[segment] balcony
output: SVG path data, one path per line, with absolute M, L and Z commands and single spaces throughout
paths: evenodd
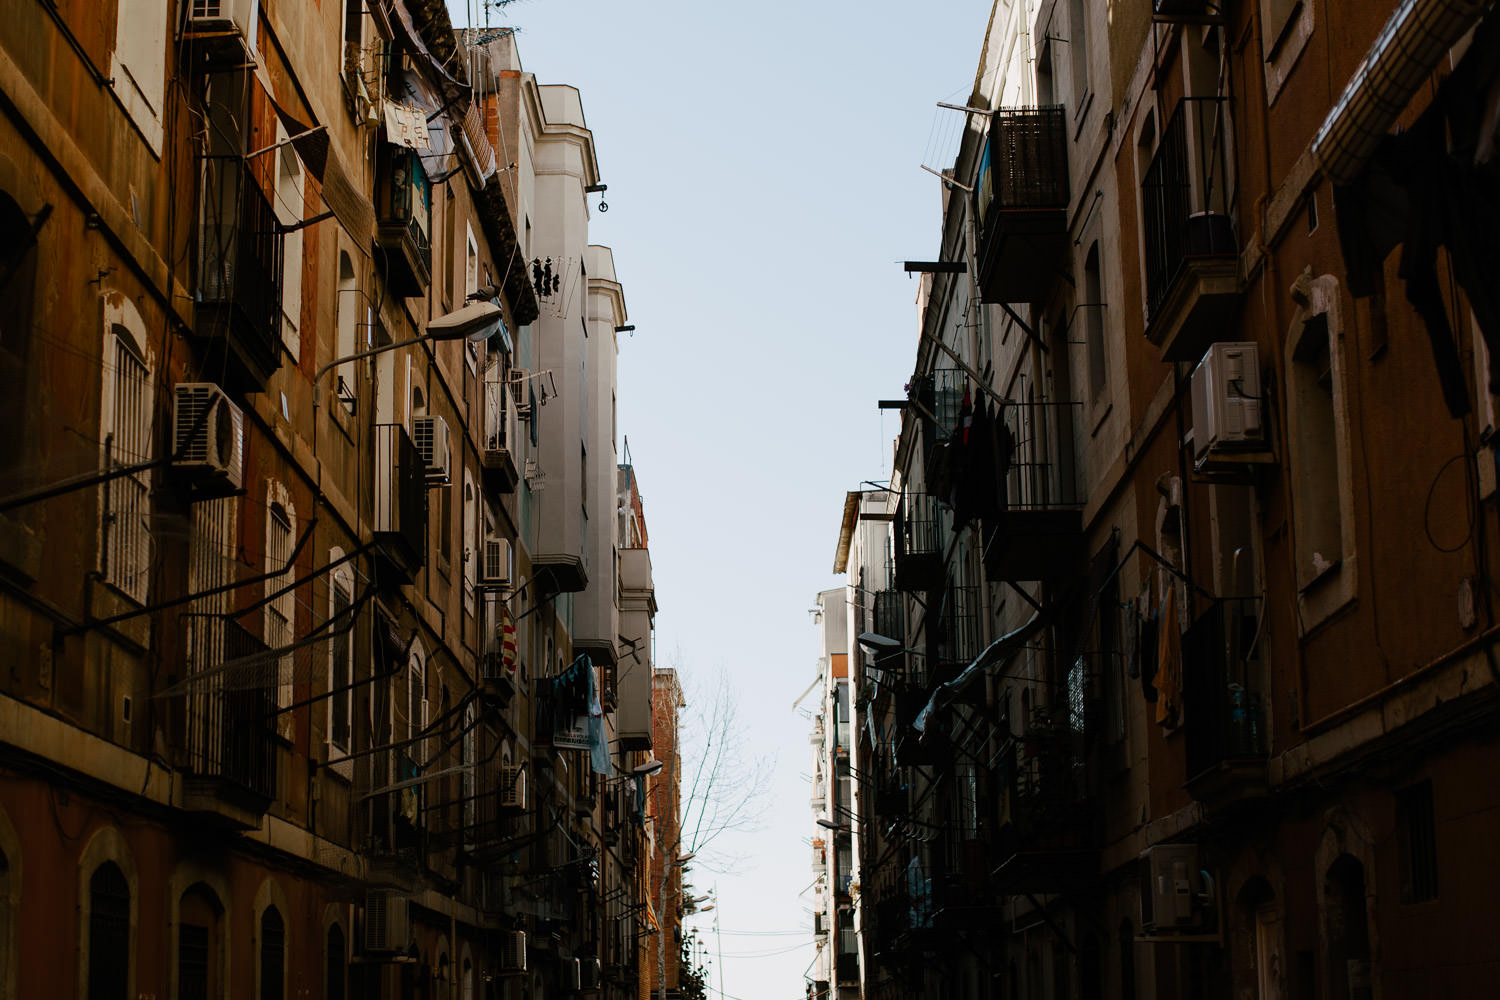
M 906 627 L 904 604 L 901 593 L 895 590 L 885 590 L 873 593 L 873 631 L 877 634 L 896 640 L 901 645 L 905 645 Z
M 1256 602 L 1252 600 L 1217 601 L 1194 622 L 1182 638 L 1186 788 L 1192 796 L 1209 807 L 1221 807 L 1257 801 L 1268 795 L 1266 739 L 1261 699 L 1248 661 L 1258 624 Z
M 374 533 L 382 571 L 394 585 L 409 583 L 426 562 L 426 465 L 403 425 L 395 424 L 374 426 L 375 458 Z
M 1079 745 L 1079 733 L 1066 725 L 1057 725 L 1039 717 L 1023 737 L 1012 739 L 1002 753 L 998 774 L 1000 790 L 1000 829 L 996 839 L 996 856 L 1002 859 L 992 874 L 991 890 L 1001 894 L 1066 892 L 1087 883 L 1097 875 L 1098 857 L 1084 785 L 1084 768 Z
M 197 333 L 211 342 L 207 366 L 214 371 L 223 370 L 229 388 L 244 391 L 261 391 L 280 364 L 281 285 L 283 266 L 283 240 L 272 204 L 240 157 L 205 157 L 202 162 L 199 224 L 197 230 Z
M 522 467 L 520 426 L 510 389 L 503 382 L 486 378 L 483 388 L 484 433 L 482 455 L 483 477 L 486 488 L 497 494 L 508 494 L 514 491 L 519 481 Z
M 993 113 L 976 189 L 976 217 L 980 222 L 978 277 L 982 301 L 994 303 L 1030 302 L 1040 297 L 1055 275 L 1068 246 L 1067 213 L 1069 198 L 1066 121 L 1063 107 L 998 109 Z
M 1081 572 L 1085 558 L 1082 511 L 1070 463 L 1052 463 L 1044 454 L 1049 437 L 1057 439 L 1056 452 L 1070 455 L 1073 403 L 1063 403 L 1051 406 L 1009 407 L 1004 420 L 1015 445 L 1015 458 L 1004 474 L 1004 489 L 997 514 L 984 520 L 982 536 L 986 578 L 992 582 L 1016 582 L 1058 579 Z M 1054 419 L 1048 422 L 1046 412 L 1050 410 Z
M 273 668 L 266 644 L 230 620 L 222 625 L 222 656 L 224 664 L 240 662 L 247 669 L 235 670 L 192 687 L 187 697 L 187 765 L 182 787 L 182 808 L 210 821 L 244 829 L 256 828 L 275 796 L 277 755 L 275 688 L 264 686 L 232 691 L 227 685 L 231 679 L 254 678 Z
M 386 278 L 394 295 L 408 297 L 425 295 L 430 282 L 431 260 L 430 230 L 431 208 L 429 183 L 417 150 L 384 142 L 378 153 L 376 196 L 378 258 L 384 261 Z
M 1237 310 L 1241 295 L 1238 248 L 1232 216 L 1230 167 L 1232 134 L 1228 98 L 1181 99 L 1168 124 L 1142 182 L 1142 197 L 1148 322 L 1146 338 L 1161 349 L 1164 360 L 1196 362 L 1221 331 L 1227 329 Z
M 960 586 L 950 583 L 944 592 L 937 619 L 937 643 L 940 683 L 949 680 L 976 658 L 982 650 L 981 607 L 979 588 Z
M 937 499 L 929 494 L 905 493 L 898 504 L 895 523 L 894 581 L 898 591 L 925 591 L 941 585 L 943 578 L 942 554 Z

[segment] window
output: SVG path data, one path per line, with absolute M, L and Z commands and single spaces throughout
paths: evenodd
M 1090 248 L 1084 264 L 1084 301 L 1083 305 L 1085 334 L 1087 350 L 1090 396 L 1091 403 L 1096 403 L 1104 398 L 1107 381 L 1107 361 L 1105 339 L 1099 245 L 1096 241 Z
M 1262 35 L 1262 56 L 1265 61 L 1266 100 L 1269 105 L 1274 102 L 1306 46 L 1314 27 L 1314 10 L 1317 5 L 1308 0 L 1259 0 L 1261 5 Z
M 1299 626 L 1304 632 L 1316 626 L 1354 598 L 1354 525 L 1346 406 L 1343 387 L 1344 366 L 1337 279 L 1326 275 L 1312 280 L 1304 274 L 1292 287 L 1298 306 L 1286 344 L 1288 442 L 1292 481 L 1294 546 L 1301 607 Z
M 264 641 L 271 650 L 280 650 L 292 644 L 296 602 L 294 590 L 279 593 L 295 580 L 295 567 L 281 572 L 291 558 L 293 550 L 294 514 L 285 490 L 278 483 L 270 482 L 267 491 L 267 506 L 265 560 L 266 572 L 274 574 L 265 581 L 265 595 L 269 599 L 264 612 Z M 277 707 L 282 710 L 277 717 L 277 730 L 285 739 L 293 736 L 293 714 L 286 710 L 293 702 L 293 653 L 287 652 L 279 658 L 277 670 Z
M 166 79 L 167 23 L 169 5 L 153 0 L 119 0 L 114 51 L 111 60 L 111 74 L 114 91 L 132 120 L 155 152 L 160 153 L 162 142 L 162 113 Z
M 1075 117 L 1084 113 L 1089 93 L 1089 51 L 1087 33 L 1087 5 L 1084 0 L 1070 0 L 1069 27 L 1069 50 L 1071 59 L 1073 112 Z
M 477 822 L 476 782 L 475 767 L 477 760 L 477 718 L 474 706 L 470 704 L 464 711 L 463 722 L 463 733 L 461 741 L 461 763 L 464 769 L 461 773 L 461 793 L 463 804 L 463 824 L 466 842 L 471 842 L 475 839 Z
M 279 911 L 275 906 L 269 906 L 261 913 L 259 951 L 259 977 L 260 981 L 259 1000 L 284 1000 L 286 965 L 285 959 L 286 939 L 284 923 Z
M 475 591 L 478 559 L 480 555 L 476 538 L 478 518 L 477 495 L 471 472 L 466 468 L 464 478 L 463 511 L 463 598 L 465 613 L 470 616 L 475 614 Z
M 223 997 L 226 991 L 223 975 L 220 932 L 223 910 L 216 894 L 200 882 L 187 890 L 180 899 L 177 935 L 177 1000 L 210 1000 Z
M 1438 898 L 1438 864 L 1432 782 L 1428 780 L 1396 792 L 1396 809 L 1401 881 L 1401 902 L 1406 903 L 1422 902 Z
M 329 642 L 330 652 L 327 737 L 330 748 L 330 767 L 347 777 L 352 777 L 352 762 L 338 758 L 346 758 L 352 750 L 353 684 L 353 618 L 351 612 L 353 585 L 352 572 L 346 564 L 334 570 L 331 577 L 330 618 L 337 620 Z M 330 563 L 343 557 L 342 551 L 336 548 L 330 552 Z
M 13 873 L 11 862 L 4 849 L 0 846 L 0 995 L 7 997 L 17 996 L 15 981 L 17 972 L 16 963 L 15 933 L 18 924 L 17 917 L 19 889 L 19 864 Z M 4 815 L 0 812 L 0 844 L 15 849 Z
M 114 469 L 150 459 L 153 404 L 152 370 L 144 339 L 144 326 L 131 301 L 118 292 L 105 295 L 101 420 L 101 452 L 103 464 Z M 104 579 L 138 602 L 146 602 L 151 558 L 151 539 L 148 528 L 149 504 L 149 472 L 119 476 L 100 485 L 100 572 Z
M 5 394 L 23 393 L 27 386 L 25 371 L 32 331 L 31 326 L 36 283 L 36 239 L 32 222 L 14 199 L 0 189 L 0 301 L 6 302 L 6 308 L 0 311 L 0 376 Z M 24 408 L 7 406 L 7 412 L 24 413 Z
M 324 994 L 325 1000 L 344 1000 L 347 994 L 346 985 L 346 951 L 344 931 L 339 924 L 333 924 L 328 928 L 325 943 L 325 971 Z
M 426 694 L 426 664 L 419 648 L 414 648 L 408 663 L 408 677 L 406 709 L 407 729 L 406 738 L 411 741 L 408 750 L 409 757 L 419 762 L 425 759 L 422 737 L 428 722 L 428 700 Z
M 130 954 L 130 921 L 131 893 L 126 877 L 114 862 L 107 861 L 96 868 L 90 880 L 87 954 L 88 958 L 88 1000 L 126 1000 L 128 993 Z
M 442 258 L 443 262 L 443 278 L 441 284 L 442 304 L 445 312 L 452 311 L 454 278 L 455 279 L 456 201 L 453 191 L 453 185 L 445 185 Z
M 359 351 L 357 333 L 361 308 L 361 296 L 352 259 L 347 251 L 340 250 L 339 258 L 337 290 L 335 358 L 347 357 Z M 354 413 L 356 408 L 357 361 L 338 365 L 336 377 L 336 394 L 348 413 Z
M 291 354 L 295 362 L 300 357 L 301 285 L 303 262 L 303 232 L 298 229 L 284 233 L 281 293 L 282 308 L 281 335 L 283 345 Z M 293 146 L 289 143 L 278 150 L 275 157 L 275 212 L 279 223 L 288 227 L 300 223 L 304 217 L 305 199 L 304 177 L 300 160 Z M 284 127 L 278 124 L 276 134 L 278 143 L 288 138 Z

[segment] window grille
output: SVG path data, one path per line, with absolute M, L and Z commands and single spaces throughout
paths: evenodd
M 183 922 L 179 927 L 178 958 L 178 1000 L 209 1000 L 209 966 L 210 932 L 208 927 Z
M 332 614 L 339 621 L 331 638 L 330 705 L 330 742 L 335 749 L 347 755 L 351 747 L 352 652 L 351 631 L 346 620 L 352 594 L 342 581 L 336 580 L 333 587 Z
M 90 881 L 90 901 L 88 951 L 88 1000 L 126 1000 L 129 965 L 129 934 L 130 888 L 124 876 L 115 863 L 107 862 L 96 869 Z
M 150 554 L 147 526 L 149 488 L 146 474 L 140 473 L 113 478 L 104 484 L 103 573 L 106 580 L 139 602 L 146 601 Z M 113 401 L 104 443 L 111 468 L 147 461 L 150 455 L 150 374 L 145 362 L 118 333 L 114 338 L 114 356 L 112 360 Z
M 1424 781 L 1397 792 L 1397 818 L 1401 880 L 1401 899 L 1404 904 L 1436 899 L 1438 895 L 1438 866 L 1432 781 Z
M 292 555 L 292 528 L 290 515 L 281 504 L 273 503 L 268 513 L 266 543 L 266 563 L 268 572 L 285 566 Z M 265 608 L 265 643 L 272 650 L 282 649 L 291 644 L 293 619 L 295 608 L 295 592 L 289 591 L 272 599 Z M 293 703 L 292 671 L 293 667 L 292 655 L 288 654 L 280 657 L 278 662 L 277 707 L 284 710 Z M 294 571 L 288 570 L 266 580 L 267 595 L 283 590 L 294 578 Z M 291 714 L 285 712 L 278 716 L 278 729 L 286 738 L 291 736 Z

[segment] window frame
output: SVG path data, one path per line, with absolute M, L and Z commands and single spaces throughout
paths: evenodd
M 347 629 L 338 625 L 329 643 L 328 686 L 328 711 L 325 730 L 329 767 L 334 773 L 352 781 L 353 774 L 354 726 L 354 706 L 353 695 L 356 630 L 352 621 Z M 345 595 L 345 607 L 353 608 L 354 592 L 354 574 L 348 563 L 335 568 L 330 574 L 328 615 L 331 620 L 341 611 L 339 595 Z M 340 702 L 344 707 L 347 731 L 342 745 L 338 742 L 335 709 Z M 344 643 L 343 683 L 339 684 L 338 646 L 341 635 Z M 341 548 L 333 547 L 328 555 L 330 563 L 336 562 L 345 555 Z
M 123 465 L 151 458 L 155 450 L 155 359 L 146 337 L 144 323 L 131 300 L 118 290 L 104 293 L 99 430 L 100 462 L 104 465 L 107 440 L 109 461 Z M 149 595 L 152 542 L 147 520 L 150 514 L 152 475 L 150 471 L 115 478 L 99 486 L 99 529 L 97 566 L 104 581 L 139 604 L 146 603 Z M 122 547 L 115 532 L 124 514 L 126 520 L 138 509 L 141 518 L 139 539 Z M 140 388 L 133 403 L 121 400 L 126 363 L 139 372 Z M 128 416 L 132 420 L 122 433 L 135 441 L 133 452 L 121 459 L 115 443 L 122 437 L 121 419 Z M 135 569 L 121 576 L 120 561 L 128 556 Z M 133 414 L 122 414 L 121 406 L 132 406 Z
M 289 491 L 276 480 L 267 480 L 264 561 L 265 570 L 269 575 L 289 560 L 294 553 L 297 516 Z M 265 595 L 268 599 L 263 612 L 263 639 L 271 650 L 282 648 L 294 642 L 296 631 L 296 590 L 288 590 L 276 597 L 270 597 L 295 580 L 297 569 L 293 566 L 283 573 L 268 576 L 264 584 Z M 295 700 L 294 654 L 285 654 L 278 659 L 276 692 L 277 716 L 276 730 L 283 739 L 292 740 L 295 735 L 294 713 L 287 710 Z
M 1346 372 L 1340 283 L 1336 277 L 1327 274 L 1314 278 L 1304 272 L 1293 284 L 1291 294 L 1297 306 L 1286 337 L 1283 353 L 1287 387 L 1286 409 L 1288 450 L 1287 471 L 1292 480 L 1293 540 L 1299 602 L 1298 634 L 1306 636 L 1354 600 L 1357 586 L 1356 530 Z M 1297 357 L 1307 335 L 1320 329 L 1327 331 L 1335 461 L 1309 454 L 1304 423 L 1311 418 L 1298 383 L 1304 362 Z M 1339 557 L 1327 569 L 1314 569 L 1310 544 L 1313 540 L 1305 502 L 1309 491 L 1306 482 L 1313 469 L 1332 476 L 1337 498 Z

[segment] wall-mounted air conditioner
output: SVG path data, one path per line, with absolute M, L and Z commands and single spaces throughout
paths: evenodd
M 1195 464 L 1200 467 L 1215 462 L 1234 462 L 1245 453 L 1263 451 L 1265 443 L 1261 403 L 1262 399 L 1257 345 L 1253 342 L 1223 342 L 1212 345 L 1191 376 L 1192 435 Z
M 448 427 L 444 418 L 435 416 L 421 416 L 413 418 L 413 439 L 426 467 L 426 480 L 429 486 L 447 486 L 451 477 L 451 456 Z
M 527 972 L 527 952 L 526 933 L 522 930 L 515 930 L 500 933 L 499 963 L 501 970 L 509 972 Z
M 520 765 L 503 765 L 500 769 L 498 792 L 498 804 L 501 809 L 523 810 L 526 808 L 527 792 L 527 782 L 525 768 Z
M 392 890 L 384 889 L 367 890 L 365 901 L 365 951 L 370 952 L 400 952 L 406 949 L 409 938 L 409 922 L 408 899 Z
M 242 487 L 244 434 L 243 415 L 216 383 L 178 383 L 174 388 L 173 430 L 172 444 L 173 466 L 201 482 L 216 483 L 231 491 Z
M 1141 885 L 1140 889 L 1141 919 L 1143 927 L 1154 930 L 1170 930 L 1193 926 L 1195 918 L 1195 888 L 1203 881 L 1200 872 L 1198 846 L 1189 844 L 1167 844 L 1150 847 L 1141 858 Z
M 581 964 L 578 958 L 565 958 L 559 960 L 559 967 L 558 976 L 559 986 L 562 990 L 576 992 L 581 989 Z
M 592 957 L 578 959 L 580 971 L 580 989 L 584 991 L 594 991 L 600 989 L 601 975 L 600 959 Z
M 258 20 L 259 0 L 189 0 L 184 27 L 184 34 L 198 34 L 214 32 L 237 31 L 249 46 L 254 47 Z
M 481 550 L 480 583 L 487 586 L 505 587 L 510 585 L 513 578 L 511 541 L 502 536 L 491 534 L 486 536 Z

